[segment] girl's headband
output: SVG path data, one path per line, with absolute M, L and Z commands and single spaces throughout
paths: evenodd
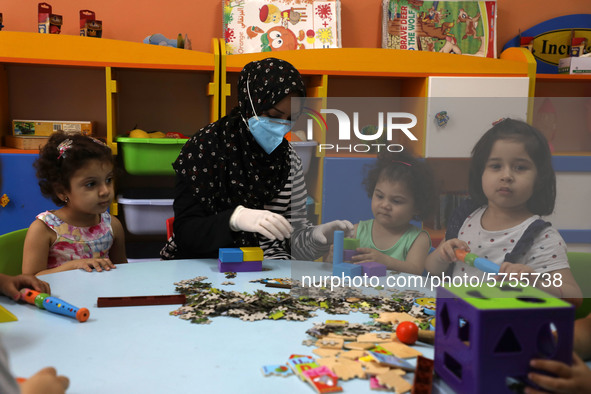
M 58 155 L 58 159 L 62 158 L 66 158 L 66 153 L 73 145 L 73 140 L 68 138 L 63 141 L 58 145 L 57 149 L 59 153 Z M 107 147 L 107 145 L 103 142 L 93 137 L 88 136 L 88 138 L 99 145 Z

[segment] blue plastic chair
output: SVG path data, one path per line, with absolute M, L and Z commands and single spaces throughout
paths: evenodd
M 20 275 L 22 271 L 23 247 L 25 238 L 28 228 L 17 230 L 0 236 L 0 273 L 13 276 Z

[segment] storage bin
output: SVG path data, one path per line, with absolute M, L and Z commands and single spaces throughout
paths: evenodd
M 127 198 L 120 194 L 117 199 L 118 204 L 122 205 L 127 230 L 131 233 L 141 235 L 166 235 L 166 220 L 174 216 L 173 205 L 173 199 L 143 199 Z
M 143 138 L 117 137 L 117 143 L 120 144 L 123 155 L 123 161 L 126 171 L 133 175 L 174 175 L 175 173 L 172 164 L 178 156 L 182 147 L 187 141 L 187 139 L 164 138 Z

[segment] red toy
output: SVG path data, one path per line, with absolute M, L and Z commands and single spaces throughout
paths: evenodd
M 415 323 L 408 321 L 404 321 L 399 323 L 396 329 L 396 335 L 399 340 L 403 343 L 408 345 L 412 345 L 417 341 L 418 337 L 418 327 Z

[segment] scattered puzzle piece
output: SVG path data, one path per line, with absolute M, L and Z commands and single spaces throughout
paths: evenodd
M 396 393 L 404 393 L 408 391 L 412 388 L 412 384 L 407 381 L 395 370 L 390 370 L 390 371 L 377 375 L 376 377 L 379 383 L 391 389 L 394 389 Z
M 372 375 L 372 376 L 384 373 L 389 371 L 391 369 L 388 367 L 379 365 L 379 364 L 374 361 L 360 361 L 367 375 Z
M 328 337 L 327 337 L 319 339 L 316 343 L 316 346 L 320 348 L 331 349 L 342 349 L 344 344 L 344 340 L 340 338 Z
M 266 376 L 270 376 L 272 375 L 284 377 L 293 375 L 293 372 L 285 365 L 268 365 L 262 367 L 262 371 L 265 377 Z
M 339 357 L 351 360 L 356 360 L 365 355 L 365 351 L 363 350 L 352 350 L 348 351 L 340 352 Z
M 408 321 L 415 322 L 416 318 L 407 313 L 395 312 L 384 312 L 380 314 L 379 318 L 375 319 L 378 323 L 391 324 L 395 325 L 403 321 Z
M 369 342 L 374 343 L 391 342 L 394 338 L 395 336 L 391 333 L 366 333 L 368 334 L 363 334 L 358 336 L 357 338 L 357 342 Z
M 331 368 L 338 377 L 343 380 L 347 380 L 356 378 L 366 379 L 366 374 L 361 364 L 357 362 L 348 360 L 344 360 L 338 362 Z
M 362 343 L 360 342 L 349 342 L 344 344 L 344 348 L 346 349 L 353 350 L 366 350 L 370 349 L 374 347 L 374 344 L 369 342 Z
M 312 352 L 320 357 L 334 357 L 338 356 L 341 352 L 341 350 L 335 349 L 321 348 L 317 348 L 312 351 Z
M 343 387 L 338 386 L 338 378 L 328 367 L 322 366 L 316 368 L 310 369 L 303 372 L 305 378 L 312 386 L 318 393 L 322 393 L 341 392 Z
M 414 367 L 409 363 L 403 359 L 397 357 L 393 355 L 388 355 L 370 351 L 367 353 L 372 356 L 377 363 L 381 365 L 395 368 L 399 368 L 408 371 L 414 371 Z
M 397 340 L 391 342 L 381 343 L 381 347 L 395 355 L 396 357 L 403 358 L 412 358 L 423 355 L 420 351 L 406 345 Z

